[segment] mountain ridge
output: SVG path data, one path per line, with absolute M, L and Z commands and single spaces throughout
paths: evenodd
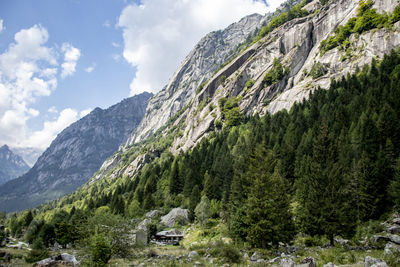
M 14 179 L 28 171 L 30 167 L 27 164 L 23 159 L 23 158 L 13 152 L 7 145 L 3 145 L 0 149 L 0 185 L 5 183 L 10 180 Z
M 101 165 L 103 161 L 113 153 L 126 139 L 142 118 L 150 93 L 145 93 L 126 99 L 106 109 L 96 108 L 88 115 L 64 129 L 38 159 L 34 166 L 24 175 L 5 184 L 0 187 L 0 210 L 10 211 L 32 207 L 47 201 L 54 199 L 71 192 L 86 182 Z

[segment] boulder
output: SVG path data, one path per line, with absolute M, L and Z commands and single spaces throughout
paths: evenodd
M 59 267 L 70 266 L 78 266 L 79 264 L 80 263 L 76 260 L 75 256 L 65 253 L 59 255 L 51 257 L 52 258 L 47 258 L 37 262 L 34 266 L 39 267 L 51 267 L 55 266 Z
M 392 255 L 394 253 L 400 253 L 400 245 L 396 244 L 392 242 L 388 242 L 385 247 L 384 250 L 384 254 L 387 255 Z
M 395 224 L 400 225 L 400 217 L 397 217 L 392 220 L 393 224 Z
M 161 223 L 169 227 L 173 227 L 176 223 L 186 224 L 189 221 L 188 216 L 188 210 L 186 209 L 178 208 L 174 208 L 166 215 L 161 217 Z
M 301 261 L 300 264 L 301 265 L 297 265 L 295 266 L 302 267 L 317 267 L 315 259 L 311 257 L 307 257 Z
M 325 267 L 339 267 L 331 262 L 330 262 L 322 266 Z
M 262 255 L 256 252 L 254 252 L 250 258 L 251 261 L 258 261 L 259 259 L 263 259 Z
M 390 225 L 386 230 L 388 233 L 393 234 L 400 234 L 400 226 L 398 225 Z
M 388 266 L 385 261 L 384 261 L 380 259 L 376 259 L 370 256 L 366 256 L 364 260 L 364 267 L 388 267 Z
M 398 235 L 389 235 L 389 237 L 390 241 L 399 245 L 400 245 L 400 236 Z
M 191 251 L 190 253 L 189 251 L 188 258 L 190 258 L 191 259 L 199 255 L 197 251 Z
M 295 265 L 294 261 L 290 258 L 282 258 L 279 265 L 281 267 L 295 267 Z
M 147 216 L 145 217 L 151 219 L 158 216 L 159 216 L 161 212 L 158 210 L 154 210 L 147 212 L 145 216 Z
M 136 228 L 138 231 L 139 229 L 144 231 L 147 232 L 148 228 L 147 230 L 147 226 L 151 223 L 151 219 L 145 218 L 147 219 L 145 219 L 139 223 L 137 227 Z

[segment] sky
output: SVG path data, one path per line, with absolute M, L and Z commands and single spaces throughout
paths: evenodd
M 221 29 L 247 15 L 255 13 L 264 14 L 277 8 L 284 0 L 180 0 L 0 0 L 0 146 L 6 144 L 12 147 L 32 147 L 44 150 L 65 127 L 88 114 L 95 107 L 106 108 L 128 97 L 145 91 L 156 93 L 162 89 L 184 58 L 201 38 L 209 32 Z

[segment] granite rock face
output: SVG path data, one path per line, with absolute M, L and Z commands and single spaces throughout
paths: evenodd
M 105 110 L 98 108 L 94 109 L 91 113 L 71 125 L 60 133 L 38 160 L 29 172 L 20 177 L 0 186 L 0 210 L 13 211 L 32 207 L 61 196 L 70 193 L 83 184 L 99 169 L 103 162 L 115 152 L 121 144 L 125 142 L 131 133 L 141 121 L 151 94 L 144 93 L 124 100 Z
M 188 104 L 191 99 L 195 96 L 196 90 L 200 87 L 202 83 L 209 79 L 217 68 L 231 58 L 234 54 L 239 45 L 246 41 L 249 35 L 255 32 L 257 28 L 260 28 L 264 20 L 263 16 L 255 14 L 242 18 L 239 22 L 232 24 L 224 30 L 214 31 L 203 37 L 185 59 L 170 80 L 164 89 L 150 99 L 145 115 L 141 123 L 128 140 L 128 144 L 132 144 L 140 141 L 156 131 L 181 109 Z

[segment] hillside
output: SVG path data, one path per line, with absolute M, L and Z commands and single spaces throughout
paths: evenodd
M 227 62 L 216 65 L 198 76 L 191 67 L 205 59 L 205 38 L 192 51 L 165 88 L 150 100 L 143 120 L 123 146 L 109 158 L 84 186 L 69 195 L 18 215 L 8 217 L 6 223 L 13 236 L 20 236 L 26 230 L 24 237 L 29 243 L 42 242 L 41 250 L 57 241 L 63 245 L 72 244 L 84 254 L 93 253 L 80 259 L 86 263 L 98 259 L 107 262 L 132 264 L 157 265 L 179 264 L 192 266 L 194 260 L 200 260 L 194 265 L 252 264 L 298 266 L 323 266 L 372 266 L 380 261 L 383 266 L 397 266 L 400 253 L 399 227 L 400 197 L 400 49 L 400 4 L 395 0 L 357 1 L 316 1 L 288 2 L 286 8 L 264 18 L 253 16 L 241 20 L 240 25 L 264 25 L 254 34 L 248 31 L 242 42 L 222 48 L 233 56 L 224 58 Z M 154 238 L 157 232 L 176 227 L 185 233 L 184 239 L 176 249 L 160 246 Z M 144 232 L 145 243 L 152 238 L 155 244 L 148 250 L 130 241 L 133 229 Z M 100 248 L 108 249 L 108 257 L 95 256 Z M 176 255 L 164 254 L 170 250 Z M 387 263 L 370 257 L 384 259 Z M 186 74 L 193 78 L 185 80 Z
M 61 132 L 51 144 L 49 148 L 41 155 L 33 167 L 24 175 L 1 186 L 0 191 L 0 210 L 12 211 L 30 208 L 72 192 L 87 181 L 101 165 L 103 161 L 113 153 L 127 139 L 129 135 L 142 119 L 150 94 L 146 93 L 126 99 L 105 110 L 97 108 L 90 113 Z

